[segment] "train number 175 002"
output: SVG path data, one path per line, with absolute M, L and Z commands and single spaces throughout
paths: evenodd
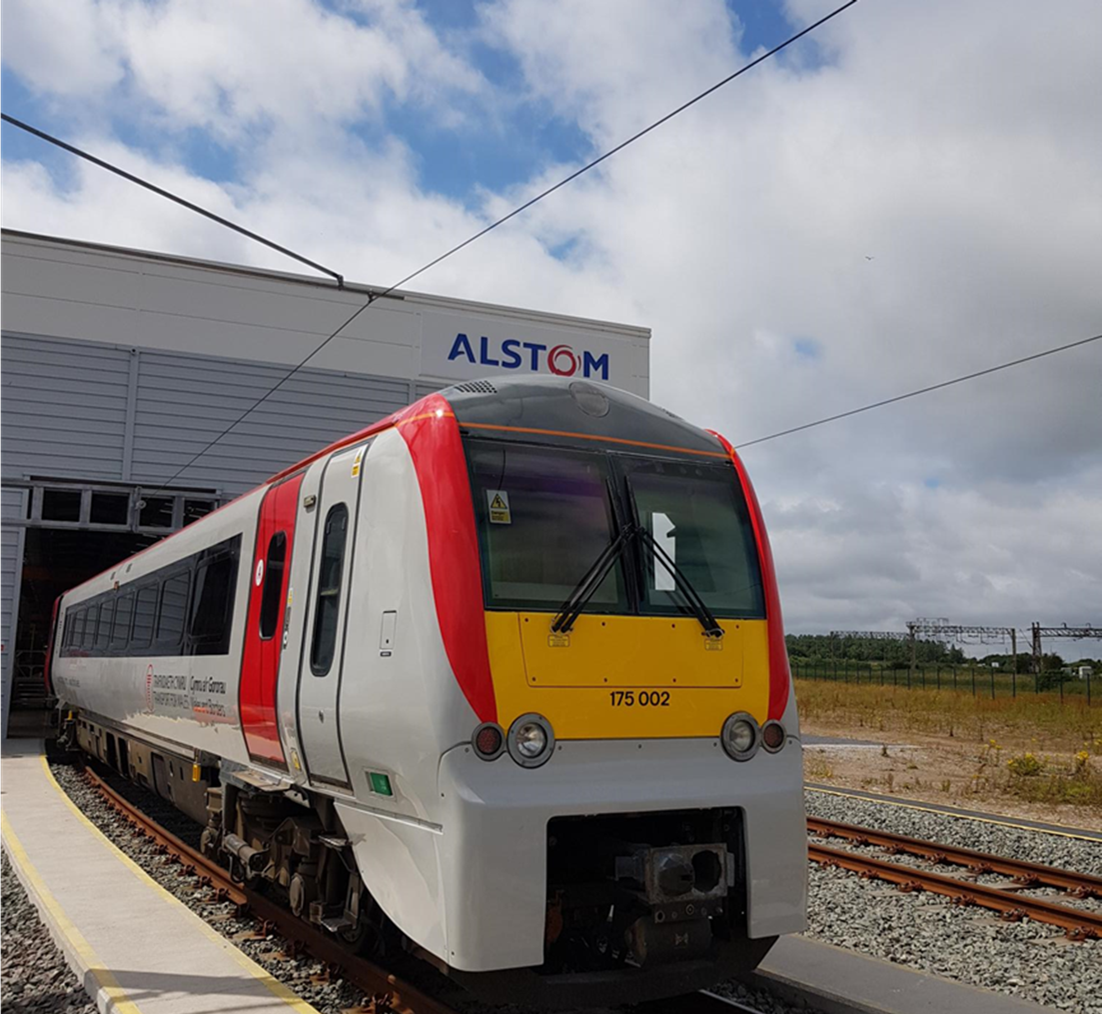
M 670 691 L 637 691 L 628 690 L 626 691 L 610 691 L 610 701 L 612 707 L 630 707 L 634 706 L 667 707 L 670 703 Z

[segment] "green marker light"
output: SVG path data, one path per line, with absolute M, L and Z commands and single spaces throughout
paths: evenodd
M 372 792 L 384 796 L 392 796 L 393 793 L 389 777 L 386 774 L 377 772 L 369 772 L 370 783 Z

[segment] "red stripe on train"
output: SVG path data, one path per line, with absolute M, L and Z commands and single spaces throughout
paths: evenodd
M 479 548 L 470 482 L 458 424 L 447 401 L 441 395 L 431 395 L 407 410 L 408 415 L 395 421 L 409 448 L 419 483 L 425 513 L 431 578 L 437 616 L 446 653 L 460 688 L 480 721 L 496 721 L 497 712 L 487 647 Z
M 749 510 L 759 556 L 766 610 L 770 674 L 770 685 L 768 719 L 781 719 L 790 694 L 791 680 L 780 601 L 771 549 L 760 506 L 750 479 L 734 447 L 719 433 L 709 430 L 721 443 L 736 469 Z

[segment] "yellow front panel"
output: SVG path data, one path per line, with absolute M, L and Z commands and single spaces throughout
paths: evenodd
M 686 687 L 741 687 L 747 667 L 765 657 L 767 642 L 764 621 L 719 621 L 726 634 L 720 639 L 706 637 L 696 618 L 580 615 L 567 635 L 554 634 L 550 628 L 555 615 L 546 613 L 520 613 L 520 634 L 528 683 L 533 686 Z
M 517 716 L 532 711 L 546 716 L 560 739 L 685 737 L 718 736 L 725 717 L 735 711 L 747 711 L 764 722 L 768 706 L 769 678 L 767 633 L 765 620 L 720 620 L 725 632 L 721 649 L 708 649 L 696 619 L 652 617 L 582 615 L 566 639 L 550 634 L 551 613 L 486 612 L 486 627 L 499 721 L 506 729 Z

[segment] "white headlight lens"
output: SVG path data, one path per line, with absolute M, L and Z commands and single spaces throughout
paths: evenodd
M 746 713 L 737 713 L 728 717 L 723 726 L 721 738 L 724 749 L 734 760 L 747 760 L 756 753 L 760 745 L 760 735 L 757 723 L 752 716 Z
M 729 726 L 727 736 L 728 745 L 735 753 L 745 753 L 754 745 L 755 733 L 753 728 L 747 720 L 738 720 Z
M 547 719 L 535 712 L 519 716 L 512 725 L 506 737 L 506 747 L 513 760 L 523 767 L 530 768 L 539 767 L 548 761 L 555 749 L 555 739 L 553 731 Z
M 547 746 L 547 734 L 539 724 L 529 723 L 518 728 L 516 736 L 516 743 L 518 751 L 527 758 L 534 759 L 544 752 Z

